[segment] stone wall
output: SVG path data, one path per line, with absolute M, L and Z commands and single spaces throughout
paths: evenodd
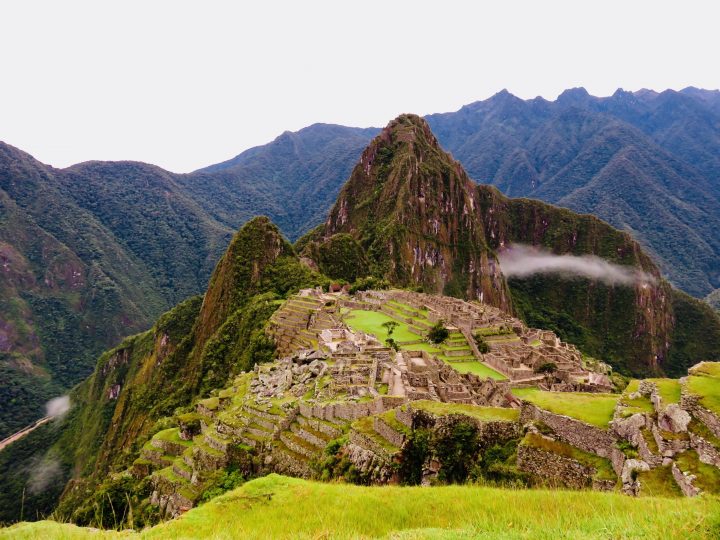
M 387 396 L 382 396 L 372 401 L 366 402 L 348 403 L 320 404 L 312 405 L 300 402 L 299 409 L 300 414 L 306 417 L 314 417 L 326 420 L 331 420 L 337 418 L 349 421 L 368 416 L 381 413 L 396 407 L 406 402 L 406 399 L 397 397 Z
M 706 409 L 700 405 L 698 397 L 690 394 L 687 394 L 683 391 L 681 398 L 681 408 L 687 411 L 693 416 L 706 425 L 708 429 L 712 432 L 714 436 L 720 438 L 720 417 L 716 414 Z
M 404 433 L 398 431 L 381 418 L 376 416 L 373 419 L 373 427 L 375 431 L 388 441 L 399 448 L 402 447 L 406 437 Z
M 695 449 L 701 462 L 720 468 L 720 450 L 719 450 L 705 439 L 689 431 L 690 444 L 691 448 Z
M 526 445 L 520 445 L 518 449 L 517 464 L 520 470 L 533 476 L 537 479 L 552 486 L 562 486 L 577 489 L 585 489 L 593 487 L 593 477 L 596 472 L 593 468 L 584 465 L 573 459 Z
M 698 495 L 701 491 L 693 485 L 691 481 L 695 478 L 691 476 L 687 476 L 673 463 L 671 467 L 673 477 L 680 488 L 684 495 L 690 497 Z
M 351 428 L 349 435 L 349 442 L 352 444 L 370 451 L 380 458 L 380 459 L 389 463 L 394 456 L 371 438 Z
M 522 423 L 533 421 L 541 421 L 552 429 L 559 439 L 582 450 L 607 458 L 611 458 L 614 450 L 617 450 L 615 444 L 618 436 L 610 430 L 599 428 L 569 417 L 545 411 L 526 401 L 522 403 L 520 419 Z

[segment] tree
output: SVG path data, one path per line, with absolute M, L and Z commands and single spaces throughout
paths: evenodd
M 478 349 L 481 354 L 487 354 L 490 350 L 489 345 L 482 335 L 475 333 L 473 337 L 477 345 Z
M 392 338 L 386 338 L 385 342 L 390 348 L 398 352 L 399 348 L 399 347 L 396 341 Z
M 381 324 L 381 326 L 385 328 L 388 334 L 388 337 L 392 336 L 393 333 L 395 329 L 400 324 L 394 321 L 387 321 Z
M 557 371 L 557 365 L 553 362 L 547 362 L 538 367 L 536 371 L 539 373 L 553 373 Z
M 428 334 L 428 338 L 432 343 L 439 344 L 445 341 L 449 336 L 449 332 L 444 325 L 444 321 L 441 319 L 429 330 Z

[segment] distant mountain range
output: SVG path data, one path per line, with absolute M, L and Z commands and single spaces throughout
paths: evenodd
M 267 145 L 249 149 L 231 160 L 188 174 L 174 174 L 150 165 L 131 162 L 90 162 L 59 170 L 42 164 L 21 151 L 0 142 L 0 360 L 0 437 L 41 415 L 43 401 L 89 374 L 97 354 L 124 336 L 145 328 L 163 311 L 181 299 L 204 290 L 213 267 L 236 229 L 254 215 L 267 214 L 292 241 L 323 221 L 364 148 L 380 130 L 316 124 L 294 133 L 286 132 Z M 720 287 L 720 92 L 689 88 L 679 92 L 619 91 L 609 98 L 594 98 L 582 89 L 567 90 L 555 101 L 518 99 L 505 91 L 452 113 L 431 115 L 426 118 L 443 148 L 451 152 L 475 181 L 494 184 L 509 196 L 538 198 L 579 212 L 592 213 L 637 237 L 673 284 L 700 298 Z

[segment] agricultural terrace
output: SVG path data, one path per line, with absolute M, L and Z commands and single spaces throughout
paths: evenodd
M 606 428 L 613 417 L 614 410 L 621 396 L 617 394 L 587 393 L 581 392 L 557 392 L 545 391 L 534 388 L 519 388 L 512 391 L 516 397 L 531 402 L 540 408 L 556 414 L 567 416 L 597 427 Z
M 343 309 L 343 320 L 352 330 L 374 335 L 382 344 L 390 337 L 396 342 L 401 350 L 416 351 L 425 351 L 448 363 L 460 373 L 470 373 L 483 377 L 488 377 L 498 380 L 506 380 L 505 376 L 475 358 L 464 336 L 459 332 L 451 332 L 445 343 L 435 344 L 425 341 L 425 334 L 432 325 L 423 311 L 395 301 L 389 301 L 384 305 L 393 316 L 385 312 L 357 309 Z M 392 331 L 383 325 L 390 322 L 397 324 Z
M 700 397 L 700 404 L 716 414 L 720 414 L 720 362 L 703 362 L 691 370 L 687 380 L 687 389 L 688 393 L 696 395 Z

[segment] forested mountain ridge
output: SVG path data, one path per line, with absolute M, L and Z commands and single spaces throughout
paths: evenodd
M 0 202 L 2 206 L 0 236 L 3 270 L 0 274 L 1 303 L 0 320 L 0 369 L 4 375 L 0 387 L 0 437 L 44 415 L 44 402 L 73 385 L 89 374 L 98 354 L 126 336 L 148 327 L 161 311 L 205 287 L 212 265 L 225 247 L 231 231 L 210 218 L 180 191 L 170 175 L 158 168 L 136 163 L 86 163 L 62 171 L 42 164 L 11 146 L 0 144 Z
M 720 251 L 720 201 L 720 151 L 720 120 L 711 93 L 703 91 L 627 92 L 620 90 L 608 98 L 593 98 L 583 88 L 564 91 L 554 103 L 543 99 L 521 100 L 505 90 L 486 100 L 467 105 L 456 112 L 430 115 L 427 119 L 440 141 L 466 168 L 470 176 L 478 182 L 494 184 L 509 196 L 538 198 L 579 212 L 595 214 L 620 229 L 630 231 L 653 255 L 665 274 L 679 287 L 697 296 L 703 296 L 718 286 Z
M 389 124 L 367 147 L 343 188 L 325 223 L 300 240 L 297 246 L 330 278 L 353 280 L 358 268 L 368 267 L 370 272 L 400 287 L 421 287 L 428 292 L 481 300 L 506 310 L 516 310 L 528 323 L 552 329 L 587 354 L 602 358 L 624 373 L 643 374 L 654 372 L 681 374 L 690 366 L 687 345 L 673 338 L 685 331 L 687 316 L 675 317 L 673 307 L 679 300 L 668 283 L 661 280 L 658 268 L 630 235 L 617 230 L 593 216 L 581 215 L 538 201 L 507 198 L 492 187 L 472 183 L 462 166 L 443 150 L 426 121 L 414 115 L 402 115 Z M 516 243 L 538 245 L 557 254 L 594 255 L 621 265 L 633 266 L 654 277 L 655 284 L 637 283 L 633 286 L 606 285 L 596 280 L 570 279 L 542 275 L 506 280 L 496 254 L 502 247 Z M 708 341 L 694 352 L 703 355 L 717 355 L 720 338 L 718 319 L 707 309 Z M 338 260 L 348 263 L 339 268 Z

